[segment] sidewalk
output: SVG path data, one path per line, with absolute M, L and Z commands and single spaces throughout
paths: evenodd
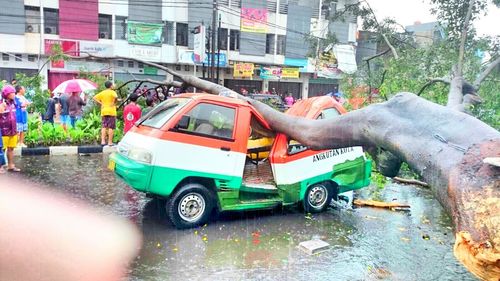
M 15 148 L 14 153 L 15 156 L 22 156 L 45 155 L 70 155 L 81 154 L 104 153 L 111 153 L 116 151 L 116 146 L 110 147 L 107 146 L 103 147 L 99 145 L 84 145 L 82 146 L 57 146 L 45 147 L 23 148 Z

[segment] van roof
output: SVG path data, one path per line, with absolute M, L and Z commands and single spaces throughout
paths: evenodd
M 212 94 L 202 93 L 184 93 L 182 94 L 176 95 L 173 97 L 182 97 L 195 99 L 202 100 L 208 100 L 227 103 L 250 107 L 250 105 L 246 102 L 242 100 L 235 98 L 233 98 L 222 96 Z

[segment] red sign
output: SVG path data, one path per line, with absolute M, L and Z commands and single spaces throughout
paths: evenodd
M 45 39 L 45 44 L 44 48 L 46 56 L 47 55 L 52 55 L 53 53 L 53 45 L 57 45 L 61 46 L 61 50 L 66 54 L 74 56 L 79 56 L 79 42 L 77 41 L 54 40 L 50 39 Z M 60 60 L 62 61 L 52 61 L 51 63 L 51 67 L 56 68 L 64 68 L 64 60 Z

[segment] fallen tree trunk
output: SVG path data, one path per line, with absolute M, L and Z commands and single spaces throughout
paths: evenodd
M 387 102 L 369 106 L 329 120 L 309 120 L 286 115 L 278 112 L 260 102 L 248 100 L 265 118 L 274 130 L 284 133 L 304 144 L 315 149 L 327 149 L 358 145 L 362 146 L 368 151 L 374 151 L 378 148 L 388 151 L 406 163 L 424 179 L 430 186 L 437 198 L 451 216 L 455 225 L 456 239 L 454 251 L 457 258 L 475 275 L 485 280 L 500 280 L 500 169 L 482 162 L 485 157 L 500 157 L 500 133 L 477 119 L 464 113 L 435 104 L 410 93 L 400 93 Z
M 456 257 L 475 275 L 485 280 L 500 280 L 500 169 L 496 167 L 482 162 L 485 157 L 500 157 L 500 132 L 471 116 L 453 109 L 441 106 L 409 93 L 401 93 L 384 103 L 376 104 L 327 120 L 311 120 L 283 114 L 260 102 L 246 98 L 222 86 L 188 75 L 179 74 L 161 65 L 136 59 L 131 59 L 166 71 L 169 74 L 177 77 L 185 83 L 212 94 L 226 94 L 246 100 L 254 106 L 264 117 L 275 131 L 281 132 L 314 149 L 324 149 L 339 148 L 360 145 L 370 153 L 383 151 L 385 162 L 385 169 L 379 169 L 386 176 L 393 178 L 403 160 L 428 183 L 439 201 L 451 216 L 454 222 L 456 237 L 454 252 Z M 85 58 L 111 60 L 132 58 L 120 57 L 102 57 L 89 55 Z

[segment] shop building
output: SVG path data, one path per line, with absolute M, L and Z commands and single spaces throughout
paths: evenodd
M 164 81 L 166 73 L 137 62 L 128 60 L 98 61 L 73 60 L 45 63 L 56 45 L 69 54 L 82 56 L 88 53 L 104 56 L 114 56 L 131 57 L 162 64 L 182 73 L 208 78 L 210 54 L 200 55 L 200 36 L 195 33 L 195 29 L 204 26 L 206 38 L 211 38 L 213 8 L 214 0 L 181 0 L 177 1 L 155 0 L 123 0 L 119 1 L 89 0 L 0 0 L 0 6 L 9 7 L 9 13 L 0 13 L 0 51 L 2 55 L 0 62 L 0 79 L 11 79 L 16 72 L 31 74 L 39 72 L 46 77 L 46 87 L 52 88 L 61 81 L 77 76 L 80 71 L 98 72 L 117 80 L 149 78 Z M 218 54 L 218 82 L 237 91 L 242 87 L 248 90 L 290 92 L 297 98 L 318 95 L 319 91 L 333 87 L 340 77 L 342 60 L 346 57 L 354 57 L 356 36 L 356 17 L 331 24 L 325 19 L 327 14 L 342 9 L 348 0 L 325 6 L 322 0 L 218 0 L 216 17 Z M 353 50 L 336 57 L 336 61 L 326 65 L 335 71 L 318 71 L 319 62 L 308 58 L 310 47 L 306 36 L 324 37 L 329 27 L 337 36 L 339 43 Z M 247 71 L 235 71 L 244 66 Z

